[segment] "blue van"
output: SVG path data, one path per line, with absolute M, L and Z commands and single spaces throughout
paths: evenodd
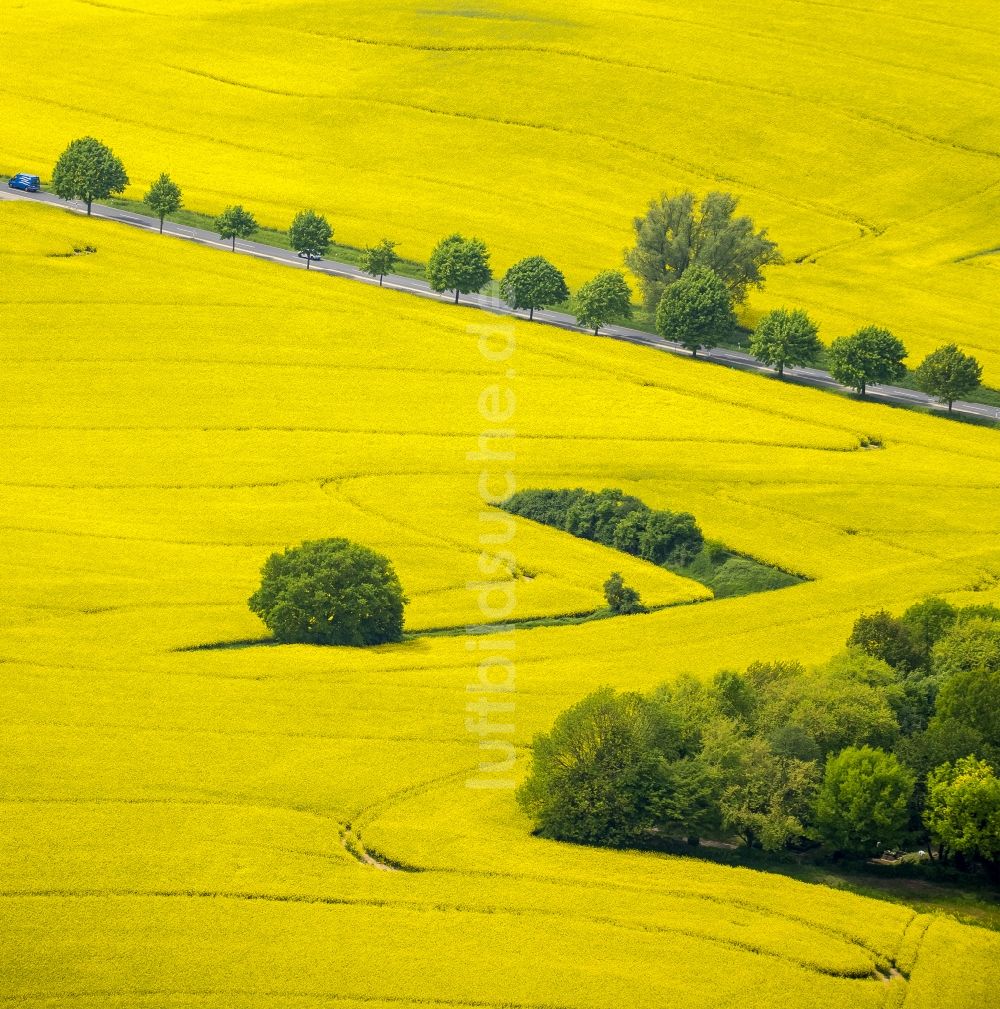
M 8 188 L 21 190 L 27 192 L 40 192 L 40 176 L 23 173 L 18 173 L 11 178 L 8 183 Z

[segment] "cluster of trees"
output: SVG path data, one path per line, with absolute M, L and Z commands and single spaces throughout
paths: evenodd
M 606 489 L 596 492 L 577 489 L 527 489 L 517 492 L 500 506 L 509 512 L 560 529 L 582 538 L 591 540 L 654 563 L 682 566 L 691 562 L 702 551 L 704 536 L 694 517 L 689 513 L 650 509 L 644 502 L 617 489 Z
M 599 543 L 650 562 L 676 570 L 711 589 L 715 598 L 743 595 L 786 587 L 801 582 L 800 577 L 751 558 L 733 553 L 719 542 L 705 540 L 695 518 L 689 513 L 650 509 L 644 502 L 615 488 L 593 492 L 578 489 L 526 489 L 518 492 L 500 506 L 512 513 Z M 616 588 L 609 594 L 609 584 L 604 585 L 609 608 L 614 613 L 642 612 L 638 597 L 631 601 L 627 587 L 624 595 Z
M 790 662 L 756 663 L 743 672 L 721 671 L 709 684 L 686 676 L 645 696 L 602 688 L 559 715 L 551 731 L 534 739 L 531 771 L 517 796 L 542 836 L 584 843 L 610 845 L 648 844 L 664 838 L 740 837 L 746 845 L 773 851 L 821 846 L 822 852 L 864 858 L 909 845 L 929 848 L 936 859 L 963 868 L 981 867 L 1000 880 L 1000 609 L 991 606 L 957 609 L 942 599 L 928 598 L 897 618 L 885 612 L 862 616 L 854 627 L 846 652 L 815 670 Z
M 366 547 L 342 538 L 329 538 L 305 543 L 271 555 L 262 568 L 261 584 L 248 601 L 251 611 L 258 615 L 271 632 L 276 642 L 330 645 L 367 646 L 401 641 L 403 636 L 404 608 L 407 600 L 391 562 L 384 556 Z
M 625 253 L 625 263 L 639 281 L 645 307 L 655 314 L 656 331 L 666 340 L 680 344 L 696 356 L 699 350 L 731 342 L 737 331 L 736 308 L 744 303 L 751 289 L 763 286 L 765 268 L 783 261 L 775 242 L 747 216 L 738 214 L 738 200 L 729 193 L 710 192 L 699 203 L 692 192 L 670 196 L 663 194 L 649 203 L 645 215 L 634 220 L 635 245 Z M 829 348 L 828 363 L 834 379 L 864 395 L 870 385 L 898 382 L 906 373 L 904 344 L 885 329 L 868 325 L 849 336 L 836 338 Z M 130 181 L 121 162 L 108 147 L 90 136 L 73 141 L 60 157 L 53 172 L 52 190 L 62 198 L 85 200 L 89 215 L 93 201 L 122 193 Z M 750 338 L 750 352 L 783 376 L 785 368 L 816 363 L 823 354 L 816 324 L 801 310 L 778 309 L 763 317 Z M 428 261 L 426 274 L 433 291 L 454 293 L 454 298 L 483 290 L 493 279 L 488 248 L 479 238 L 452 234 L 439 241 Z M 563 273 L 544 257 L 535 255 L 515 263 L 499 282 L 500 295 L 513 310 L 533 313 L 571 300 Z M 952 343 L 931 353 L 914 372 L 917 386 L 952 409 L 954 401 L 977 389 L 983 371 L 977 361 Z M 604 270 L 580 287 L 571 303 L 579 324 L 597 334 L 607 324 L 632 317 L 632 292 L 622 271 Z M 310 209 L 297 213 L 289 229 L 290 246 L 306 261 L 307 269 L 328 252 L 334 231 L 325 217 Z M 153 184 L 143 199 L 160 221 L 182 208 L 182 189 L 164 172 Z M 214 222 L 222 240 L 249 239 L 260 229 L 252 213 L 239 204 L 227 207 Z M 396 242 L 385 239 L 361 252 L 359 268 L 382 281 L 397 265 Z

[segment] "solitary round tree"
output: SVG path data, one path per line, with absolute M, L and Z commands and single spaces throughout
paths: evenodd
M 531 320 L 535 310 L 543 309 L 566 300 L 570 294 L 563 275 L 552 263 L 540 256 L 533 256 L 523 259 L 511 267 L 500 282 L 500 294 L 512 309 L 527 309 Z
M 365 248 L 361 253 L 358 264 L 360 269 L 371 276 L 379 278 L 379 287 L 383 286 L 384 276 L 392 272 L 399 258 L 395 250 L 397 243 L 388 239 L 382 239 L 377 245 Z
M 902 360 L 908 355 L 905 346 L 889 331 L 869 325 L 850 336 L 837 338 L 830 347 L 830 359 L 831 373 L 835 380 L 865 395 L 869 384 L 887 384 L 901 379 L 907 372 Z
M 180 187 L 165 173 L 161 173 L 145 195 L 143 202 L 158 216 L 160 224 L 159 230 L 162 235 L 164 224 L 164 219 L 167 214 L 176 213 L 182 206 L 182 196 Z
M 631 290 L 626 282 L 623 274 L 619 271 L 605 270 L 581 286 L 575 297 L 575 310 L 578 323 L 598 334 L 601 327 L 614 320 L 630 318 L 632 313 L 631 298 Z
M 815 361 L 821 350 L 817 326 L 804 311 L 780 309 L 767 313 L 760 321 L 750 339 L 750 353 L 763 363 L 776 369 L 779 376 L 783 375 L 785 366 L 807 365 Z
M 91 213 L 93 201 L 122 193 L 130 182 L 122 163 L 107 146 L 91 136 L 73 140 L 60 156 L 54 168 L 52 178 L 52 191 L 63 200 L 80 199 L 86 203 L 88 217 Z
M 656 331 L 666 340 L 679 343 L 696 356 L 699 349 L 711 347 L 731 339 L 736 327 L 736 321 L 729 290 L 712 268 L 694 266 L 687 269 L 681 278 L 666 288 L 656 312 Z
M 240 205 L 228 206 L 215 221 L 221 240 L 232 239 L 232 250 L 235 251 L 237 238 L 249 239 L 258 229 L 258 225 L 253 215 Z
M 982 367 L 975 358 L 963 352 L 953 343 L 933 351 L 916 369 L 914 375 L 918 389 L 946 403 L 951 413 L 954 401 L 969 394 L 979 387 L 982 375 Z
M 466 294 L 480 291 L 492 278 L 488 251 L 484 243 L 476 238 L 467 239 L 457 233 L 442 239 L 432 253 L 428 262 L 427 274 L 432 290 L 439 292 L 451 290 L 455 292 L 454 302 L 458 303 L 460 294 Z
M 270 556 L 263 566 L 261 586 L 249 599 L 249 608 L 260 617 L 278 642 L 364 646 L 400 641 L 403 633 L 403 612 L 406 599 L 399 580 L 389 560 L 375 551 L 342 538 L 330 538 L 306 543 Z
M 322 259 L 328 250 L 333 237 L 333 230 L 326 218 L 312 210 L 303 210 L 297 213 L 289 229 L 289 239 L 292 247 L 307 264 L 307 271 L 311 266 L 311 261 Z

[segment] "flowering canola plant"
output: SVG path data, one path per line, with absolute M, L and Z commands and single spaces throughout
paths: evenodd
M 743 1006 L 830 1009 L 902 1005 L 979 1009 L 1000 981 L 996 935 L 844 892 L 687 859 L 576 848 L 535 839 L 508 790 L 465 787 L 483 759 L 467 711 L 482 646 L 502 636 L 416 636 L 398 645 L 366 650 L 297 646 L 190 649 L 264 636 L 245 604 L 268 553 L 311 537 L 347 535 L 389 555 L 410 597 L 408 628 L 417 631 L 477 623 L 483 504 L 474 457 L 484 428 L 479 398 L 501 377 L 515 393 L 509 466 L 519 486 L 617 486 L 654 506 L 693 511 L 710 537 L 812 579 L 780 592 L 668 607 L 647 615 L 513 632 L 518 678 L 510 717 L 517 775 L 529 740 L 571 702 L 602 683 L 642 690 L 686 670 L 699 675 L 769 657 L 817 661 L 839 648 L 860 609 L 902 606 L 932 591 L 962 602 L 1000 599 L 1000 463 L 995 434 L 528 323 L 509 324 L 510 369 L 481 354 L 484 314 L 204 249 L 43 207 L 0 203 L 0 252 L 4 265 L 0 447 L 0 659 L 4 689 L 0 775 L 0 989 L 8 1000 L 49 1005 L 302 1009 L 335 999 L 347 1005 Z M 517 619 L 589 611 L 601 605 L 601 583 L 615 569 L 656 605 L 704 599 L 702 587 L 596 544 L 518 520 L 500 581 L 517 587 Z
M 245 202 L 263 223 L 286 228 L 297 210 L 311 206 L 329 215 L 339 241 L 361 246 L 392 237 L 405 255 L 425 260 L 438 238 L 457 231 L 483 238 L 500 270 L 526 255 L 544 254 L 563 268 L 574 287 L 602 269 L 619 267 L 634 216 L 661 190 L 730 190 L 779 243 L 788 265 L 771 270 L 766 293 L 753 296 L 747 320 L 776 305 L 805 308 L 820 322 L 825 341 L 873 323 L 896 331 L 916 361 L 936 346 L 954 341 L 983 360 L 987 384 L 1000 384 L 996 234 L 1000 122 L 983 113 L 998 87 L 993 0 L 972 0 L 944 11 L 930 0 L 862 0 L 848 8 L 801 2 L 770 4 L 681 0 L 666 7 L 654 0 L 498 0 L 480 8 L 453 0 L 369 4 L 357 0 L 131 1 L 111 4 L 50 0 L 8 20 L 0 36 L 0 59 L 13 86 L 5 91 L 0 171 L 34 171 L 46 179 L 59 152 L 77 135 L 96 134 L 124 157 L 136 198 L 165 169 L 184 187 L 186 205 L 215 215 L 228 203 Z

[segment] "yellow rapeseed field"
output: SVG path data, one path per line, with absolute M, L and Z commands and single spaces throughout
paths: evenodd
M 656 0 L 494 0 L 480 7 L 458 0 L 367 3 L 357 0 L 120 0 L 48 0 L 20 11 L 10 6 L 0 28 L 0 62 L 6 69 L 0 171 L 32 170 L 47 178 L 57 155 L 74 136 L 92 133 L 113 146 L 127 163 L 136 197 L 165 169 L 183 185 L 188 205 L 215 214 L 235 199 L 245 201 L 265 223 L 284 227 L 304 205 L 328 213 L 341 241 L 358 245 L 391 236 L 411 258 L 425 259 L 437 238 L 456 230 L 480 235 L 491 246 L 498 269 L 528 254 L 543 253 L 565 269 L 573 284 L 621 261 L 632 218 L 660 190 L 731 190 L 779 242 L 789 265 L 772 271 L 766 294 L 754 296 L 750 316 L 779 303 L 807 308 L 821 323 L 826 341 L 872 322 L 891 327 L 911 349 L 911 364 L 941 343 L 956 342 L 983 359 L 988 384 L 1000 384 L 998 246 L 1000 119 L 993 114 L 999 91 L 995 0 L 943 5 L 932 0 L 857 0 L 853 3 Z
M 307 1009 L 318 1006 L 740 1006 L 756 1009 L 874 1009 L 889 1006 L 983 1009 L 1000 982 L 997 935 L 832 889 L 688 859 L 577 848 L 534 839 L 506 784 L 523 774 L 525 746 L 563 708 L 599 683 L 643 689 L 685 670 L 700 675 L 766 657 L 820 660 L 838 649 L 861 608 L 904 605 L 933 590 L 960 601 L 1000 599 L 1000 462 L 995 434 L 672 358 L 654 352 L 310 275 L 36 206 L 0 203 L 0 404 L 0 678 L 3 684 L 0 741 L 0 1003 L 62 1009 Z M 494 487 L 508 470 L 519 486 L 621 486 L 654 505 L 693 510 L 709 536 L 814 579 L 775 593 L 673 607 L 645 616 L 493 634 L 417 638 L 369 651 L 298 646 L 184 650 L 264 634 L 244 603 L 269 552 L 314 536 L 347 535 L 389 554 L 409 593 L 411 630 L 479 622 L 485 534 L 495 534 L 479 481 Z M 620 568 L 650 602 L 690 602 L 702 588 L 590 543 L 518 520 L 492 581 L 511 590 L 514 619 L 595 609 L 609 571 Z M 515 759 L 480 748 L 482 722 L 506 721 Z M 497 397 L 511 408 L 502 437 L 494 421 Z

